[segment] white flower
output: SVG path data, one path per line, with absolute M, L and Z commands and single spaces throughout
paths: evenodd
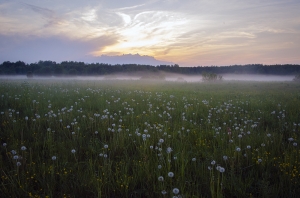
M 24 146 L 22 146 L 21 149 L 23 151 L 25 151 L 27 148 Z
M 213 159 L 211 162 L 211 165 L 215 165 L 216 163 L 215 159 L 214 161 Z
M 104 154 L 103 157 L 106 158 L 109 156 L 106 154 Z
M 195 162 L 196 160 L 196 158 L 192 158 L 192 161 Z
M 292 138 L 288 138 L 288 141 L 294 141 L 294 139 Z
M 52 156 L 52 159 L 53 161 L 57 159 L 57 157 L 56 156 Z
M 105 143 L 104 148 L 107 149 L 108 147 L 107 143 L 106 145 Z
M 238 146 L 236 149 L 237 152 L 240 152 L 241 150 Z
M 225 168 L 221 167 L 219 169 L 220 174 L 221 173 L 225 172 Z
M 7 146 L 7 143 L 5 143 L 1 144 L 5 147 Z
M 12 155 L 16 155 L 18 153 L 14 150 L 11 151 Z
M 262 159 L 258 159 L 258 163 L 261 163 L 262 161 Z
M 166 152 L 169 153 L 171 153 L 173 151 L 171 147 L 168 147 Z
M 266 145 L 263 143 L 260 145 L 263 147 Z
M 242 138 L 242 135 L 240 134 L 239 133 L 238 138 Z
M 172 177 L 170 178 L 174 177 L 174 173 L 173 172 L 169 172 L 168 175 L 168 177 Z
M 297 146 L 297 143 L 295 142 L 294 141 L 293 146 Z
M 161 169 L 162 167 L 162 165 L 158 165 L 158 169 Z
M 98 133 L 98 131 L 95 131 L 96 136 Z
M 21 166 L 21 162 L 17 162 L 16 164 L 17 166 Z
M 218 165 L 216 168 L 216 170 L 217 170 L 221 173 L 225 172 L 225 168 L 222 167 Z
M 246 148 L 248 149 L 251 149 L 251 146 L 249 145 L 248 144 Z
M 14 155 L 13 158 L 15 160 L 16 160 L 20 157 L 18 155 Z
M 158 181 L 164 181 L 164 180 L 163 176 L 159 176 L 158 179 Z
M 163 143 L 164 141 L 164 139 L 160 139 L 159 142 L 159 143 Z
M 223 160 L 227 161 L 226 160 L 229 158 L 227 156 L 223 156 Z
M 150 149 L 153 149 L 153 146 L 150 146 Z
M 267 137 L 271 137 L 271 134 L 267 134 Z
M 71 153 L 75 154 L 77 152 L 75 151 L 77 150 L 73 149 L 72 148 Z
M 180 192 L 178 188 L 174 188 L 173 191 L 174 194 L 178 194 Z
M 167 194 L 166 190 L 162 190 L 161 192 L 163 195 Z

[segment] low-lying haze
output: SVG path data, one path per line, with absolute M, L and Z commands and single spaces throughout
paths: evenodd
M 95 76 L 85 76 L 69 77 L 63 78 L 65 77 L 47 77 L 35 76 L 31 79 L 28 79 L 27 76 L 23 75 L 4 76 L 0 76 L 0 79 L 21 80 L 80 80 L 93 80 L 97 81 L 102 80 L 140 80 L 143 75 L 139 74 L 135 74 L 137 75 L 117 75 Z M 223 81 L 250 81 L 273 82 L 278 82 L 291 81 L 293 80 L 295 76 L 287 76 L 265 75 L 246 75 L 230 74 L 221 75 L 223 76 Z M 202 76 L 200 75 L 186 75 L 168 74 L 164 73 L 165 81 L 176 82 L 202 82 Z

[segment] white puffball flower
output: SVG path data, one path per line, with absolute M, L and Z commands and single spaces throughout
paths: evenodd
M 12 150 L 11 153 L 12 155 L 16 155 L 18 153 L 14 150 Z
M 104 148 L 107 149 L 108 147 L 107 143 L 106 145 L 105 143 Z
M 225 168 L 221 167 L 219 169 L 220 174 L 221 173 L 225 172 Z
M 56 156 L 52 156 L 52 159 L 53 161 L 57 159 L 57 157 Z
M 158 169 L 161 169 L 162 167 L 162 165 L 158 165 Z
M 296 141 L 295 143 L 294 141 L 293 146 L 295 146 L 296 148 L 297 144 Z
M 7 143 L 5 143 L 1 144 L 5 147 L 7 146 Z
M 77 152 L 75 151 L 77 150 L 73 149 L 72 148 L 71 153 L 75 154 Z
M 251 146 L 249 145 L 248 144 L 246 148 L 248 149 L 251 149 Z
M 166 190 L 162 190 L 161 192 L 163 195 L 167 194 L 167 191 Z
M 174 194 L 178 194 L 180 192 L 178 188 L 174 188 L 173 191 Z
M 27 148 L 24 146 L 22 146 L 21 149 L 23 151 L 25 151 Z
M 211 163 L 211 165 L 215 165 L 216 161 L 214 160 L 212 160 Z
M 168 147 L 166 152 L 169 153 L 171 153 L 173 151 L 171 147 Z
M 17 162 L 16 164 L 17 166 L 21 166 L 21 162 Z
M 237 152 L 240 152 L 241 150 L 238 146 L 236 149 Z
M 159 143 L 163 143 L 164 141 L 164 139 L 160 139 L 159 142 Z
M 196 160 L 196 158 L 192 158 L 192 161 L 195 162 Z
M 258 159 L 258 163 L 261 163 L 262 161 L 262 159 Z
M 169 172 L 168 175 L 168 177 L 172 177 L 170 178 L 174 177 L 174 173 L 173 172 Z
M 159 176 L 158 179 L 158 181 L 164 181 L 164 180 L 163 176 Z

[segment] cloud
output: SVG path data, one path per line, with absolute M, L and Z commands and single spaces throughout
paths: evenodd
M 21 50 L 33 57 L 37 48 L 42 49 L 43 42 L 50 49 L 43 49 L 50 53 L 54 50 L 52 58 L 60 57 L 57 46 L 70 52 L 61 53 L 71 58 L 70 51 L 79 57 L 83 56 L 77 54 L 91 54 L 96 55 L 109 54 L 118 55 L 132 53 L 138 53 L 153 56 L 162 60 L 178 62 L 182 65 L 213 64 L 224 61 L 237 63 L 254 59 L 271 61 L 271 57 L 276 57 L 278 61 L 291 59 L 296 61 L 300 51 L 300 18 L 298 12 L 300 1 L 296 0 L 283 1 L 279 0 L 254 0 L 250 3 L 246 1 L 234 0 L 223 1 L 193 0 L 180 1 L 176 0 L 131 0 L 125 1 L 109 0 L 91 0 L 87 1 L 75 0 L 67 0 L 63 1 L 57 0 L 47 1 L 29 0 L 22 4 L 17 1 L 6 1 L 0 3 L 0 21 L 1 27 L 0 32 L 3 45 L 0 49 L 17 49 L 18 57 L 22 55 Z M 14 57 L 14 51 L 10 50 L 10 54 L 5 53 L 10 57 Z M 40 57 L 46 57 L 45 53 L 39 52 Z M 7 42 L 3 41 L 3 35 L 7 36 Z M 82 49 L 71 50 L 71 46 Z
M 65 37 L 42 37 L 15 35 L 0 35 L 0 62 L 7 61 L 13 61 L 22 60 L 30 63 L 35 62 L 41 60 L 50 60 L 59 62 L 64 60 L 83 61 L 87 61 L 88 57 L 92 57 L 91 52 L 104 46 L 112 44 L 115 42 L 115 38 L 108 36 L 99 37 L 88 41 L 74 40 L 69 39 Z

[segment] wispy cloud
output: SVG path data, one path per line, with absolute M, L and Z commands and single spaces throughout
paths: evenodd
M 75 43 L 86 43 L 84 53 L 93 55 L 112 54 L 117 55 L 129 53 L 137 53 L 154 56 L 163 60 L 177 62 L 182 65 L 209 65 L 223 62 L 232 63 L 250 62 L 257 58 L 259 62 L 270 61 L 273 53 L 278 60 L 287 60 L 286 56 L 295 61 L 300 60 L 296 55 L 300 55 L 300 18 L 299 14 L 300 0 L 267 0 L 263 1 L 254 0 L 250 3 L 246 1 L 234 0 L 225 1 L 221 0 L 212 1 L 206 0 L 188 0 L 184 1 L 174 0 L 138 0 L 118 1 L 92 0 L 88 1 L 74 0 L 58 1 L 60 0 L 47 1 L 29 0 L 24 3 L 13 1 L 0 2 L 0 22 L 1 26 L 0 35 L 18 35 L 18 42 L 32 38 L 38 41 L 49 38 L 62 38 Z M 16 41 L 10 41 L 16 46 Z M 297 51 L 291 53 L 292 49 Z

